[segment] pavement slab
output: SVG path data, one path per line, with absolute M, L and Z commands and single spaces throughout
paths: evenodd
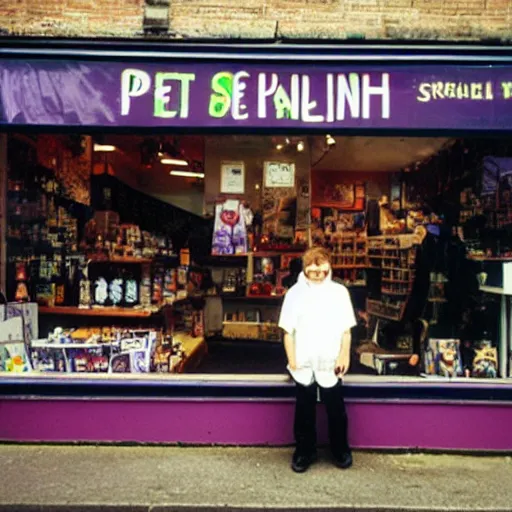
M 205 511 L 223 510 L 228 511 L 276 510 L 283 512 L 307 509 L 318 511 L 469 511 L 512 511 L 512 458 L 508 456 L 485 456 L 354 452 L 354 467 L 344 471 L 333 466 L 326 451 L 320 452 L 318 461 L 304 474 L 294 474 L 290 468 L 291 448 L 185 447 L 146 446 L 17 445 L 0 445 L 0 512 L 31 512 L 64 511 L 77 512 L 108 511 L 159 512 L 198 510 Z

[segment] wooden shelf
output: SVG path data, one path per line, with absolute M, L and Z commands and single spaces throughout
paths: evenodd
M 251 254 L 255 257 L 268 257 L 289 256 L 293 256 L 300 257 L 306 249 L 302 251 L 292 251 L 288 250 L 278 251 L 259 251 L 250 253 L 236 254 L 227 254 L 211 255 L 208 257 L 215 258 L 247 258 Z
M 357 264 L 351 265 L 339 265 L 333 264 L 332 267 L 332 269 L 363 269 L 369 267 L 366 265 L 355 265 Z
M 380 267 L 376 267 L 385 270 L 397 271 L 408 272 L 414 272 L 414 269 L 409 268 L 391 267 L 387 267 L 384 266 Z
M 391 256 L 373 255 L 369 254 L 368 256 L 369 258 L 378 259 L 384 259 L 395 260 L 399 260 L 402 259 L 398 256 Z
M 94 256 L 88 259 L 95 263 L 111 263 L 142 264 L 149 264 L 153 262 L 153 259 L 148 258 L 126 257 L 116 256 L 108 258 L 102 258 L 98 256 Z
M 112 307 L 83 309 L 76 307 L 43 307 L 38 308 L 39 313 L 45 315 L 85 316 L 95 317 L 116 317 L 139 318 L 147 318 L 158 312 L 149 310 Z
M 467 258 L 474 261 L 493 261 L 510 262 L 512 261 L 512 257 L 492 257 L 478 256 L 468 255 Z
M 406 296 L 410 294 L 410 291 L 406 291 L 402 292 L 392 291 L 384 289 L 382 289 L 381 292 L 382 294 L 396 296 Z
M 284 295 L 256 295 L 238 296 L 226 294 L 222 295 L 222 294 L 218 296 L 224 299 L 239 300 L 282 300 L 284 297 Z
M 382 278 L 382 282 L 394 283 L 403 284 L 411 284 L 413 283 L 409 280 L 399 280 L 387 278 Z

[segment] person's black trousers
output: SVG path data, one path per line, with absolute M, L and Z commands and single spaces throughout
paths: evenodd
M 342 454 L 350 452 L 347 435 L 347 417 L 343 395 L 343 387 L 340 380 L 333 388 L 323 388 L 315 382 L 307 387 L 296 382 L 296 402 L 294 426 L 294 431 L 297 453 L 307 456 L 312 456 L 316 451 L 316 419 L 317 391 L 319 387 L 321 401 L 325 404 L 328 418 L 328 431 L 331 450 L 334 457 L 339 458 Z

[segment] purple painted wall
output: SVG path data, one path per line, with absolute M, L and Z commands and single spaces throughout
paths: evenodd
M 204 401 L 82 400 L 4 399 L 0 400 L 0 440 L 22 442 L 38 441 L 49 442 L 119 442 L 162 443 L 250 445 L 284 445 L 292 443 L 293 403 L 288 401 Z M 491 450 L 512 451 L 512 436 L 509 431 L 512 420 L 512 405 L 441 402 L 353 402 L 348 404 L 351 443 L 356 448 L 411 448 L 453 450 Z M 319 435 L 322 442 L 326 439 L 325 417 L 319 413 Z

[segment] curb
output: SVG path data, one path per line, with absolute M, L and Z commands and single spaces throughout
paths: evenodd
M 506 509 L 486 508 L 459 508 L 445 507 L 441 508 L 415 507 L 375 507 L 361 506 L 305 507 L 283 507 L 263 505 L 259 506 L 249 506 L 245 507 L 225 505 L 146 505 L 116 505 L 108 504 L 104 505 L 98 504 L 93 505 L 53 504 L 40 505 L 34 504 L 0 504 L 0 512 L 130 512 L 215 512 L 219 511 L 226 512 L 298 512 L 303 511 L 326 512 L 452 512 L 512 512 L 512 506 Z

